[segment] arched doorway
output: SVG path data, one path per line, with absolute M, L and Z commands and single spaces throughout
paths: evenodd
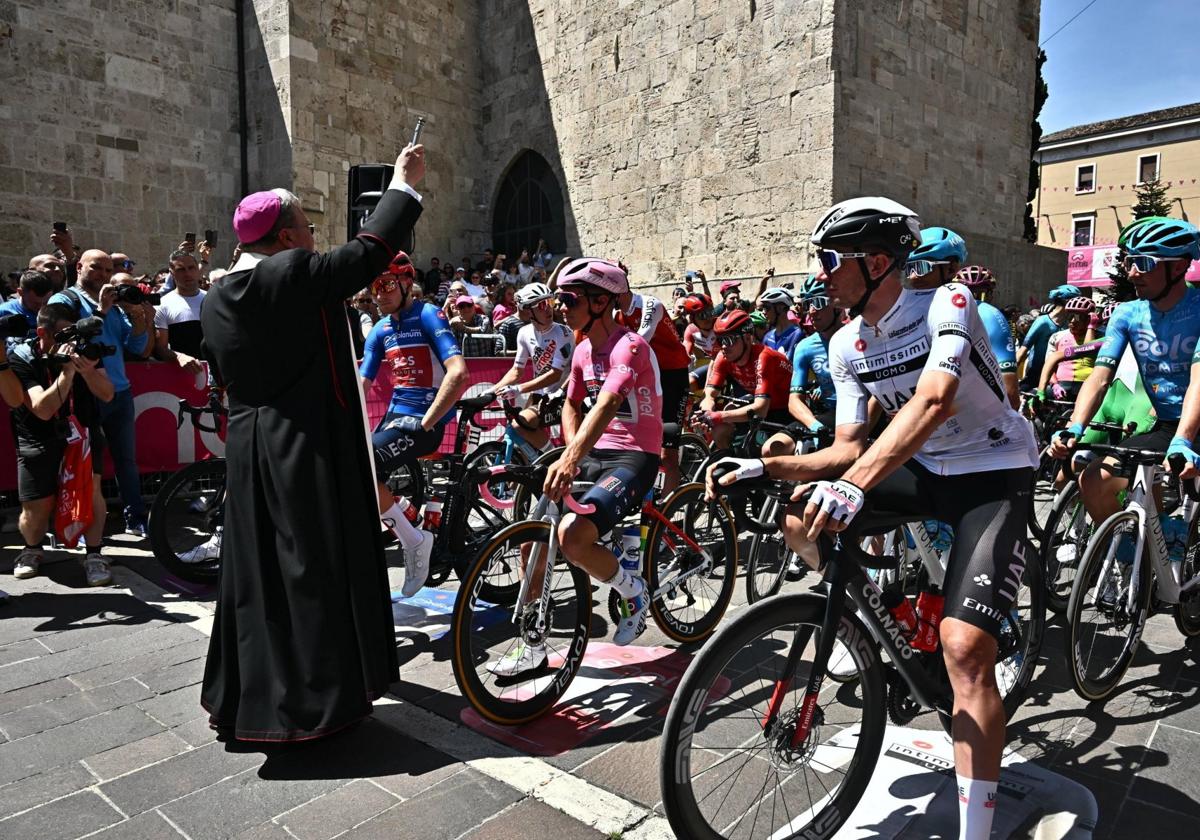
M 566 248 L 564 214 L 561 188 L 548 162 L 537 152 L 525 150 L 516 159 L 505 174 L 496 199 L 493 221 L 493 242 L 497 253 L 504 253 L 516 260 L 523 248 L 534 249 L 539 238 L 544 239 L 553 254 L 562 254 Z

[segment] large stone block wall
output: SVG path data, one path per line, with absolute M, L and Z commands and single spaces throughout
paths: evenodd
M 483 3 L 481 40 L 485 39 L 483 198 L 490 225 L 494 192 L 505 169 L 524 148 L 537 149 L 559 170 L 568 210 L 569 246 L 626 259 L 637 282 L 646 283 L 691 267 L 710 273 L 744 273 L 748 267 L 801 268 L 808 260 L 803 234 L 818 211 L 828 205 L 832 189 L 834 91 L 831 54 L 834 0 L 760 0 L 756 3 L 685 0 L 650 3 L 592 3 L 585 0 L 492 0 Z
M 291 4 L 289 40 L 291 141 L 293 186 L 318 230 L 318 248 L 345 241 L 348 167 L 360 163 L 391 163 L 410 138 L 418 115 L 426 118 L 421 141 L 427 145 L 428 176 L 418 188 L 425 199 L 425 211 L 417 229 L 415 256 L 422 267 L 431 256 L 454 260 L 465 254 L 464 232 L 481 229 L 478 204 L 481 145 L 481 86 L 476 27 L 479 4 L 465 0 L 407 0 L 403 3 L 374 0 L 312 0 Z
M 833 192 L 837 200 L 857 195 L 884 194 L 908 205 L 924 217 L 951 220 L 944 224 L 1004 239 L 1021 236 L 1028 181 L 1032 109 L 1040 0 L 837 0 L 833 57 L 837 71 L 836 117 Z
M 0 269 L 23 268 L 31 255 L 50 250 L 49 235 L 54 220 L 68 222 L 79 245 L 125 250 L 144 268 L 161 263 L 186 232 L 227 226 L 238 188 L 238 138 L 234 0 L 0 0 L 0 243 Z

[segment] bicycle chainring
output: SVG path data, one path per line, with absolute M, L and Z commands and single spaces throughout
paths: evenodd
M 887 689 L 887 711 L 888 717 L 892 724 L 898 726 L 905 726 L 924 710 L 922 706 L 912 697 L 908 685 L 892 670 L 889 674 Z

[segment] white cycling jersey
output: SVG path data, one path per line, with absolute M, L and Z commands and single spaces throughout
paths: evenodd
M 539 376 L 552 368 L 561 372 L 560 377 L 550 385 L 542 388 L 535 392 L 550 397 L 558 397 L 562 392 L 562 388 L 569 371 L 569 365 L 574 347 L 574 335 L 566 326 L 555 322 L 547 330 L 541 332 L 533 322 L 522 326 L 518 333 L 516 341 L 517 345 L 514 365 L 521 369 L 532 360 L 533 377 Z
M 963 284 L 951 283 L 930 291 L 904 290 L 891 310 L 873 327 L 857 316 L 834 335 L 828 349 L 830 371 L 837 393 L 836 424 L 865 424 L 868 399 L 873 395 L 891 417 L 915 395 L 918 381 L 925 371 L 947 372 L 960 380 L 954 403 L 954 415 L 936 429 L 914 457 L 934 474 L 946 475 L 1037 466 L 1039 458 L 1030 424 L 1009 405 L 989 338 L 970 291 Z

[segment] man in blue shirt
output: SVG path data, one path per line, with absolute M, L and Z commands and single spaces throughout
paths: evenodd
M 113 400 L 100 406 L 100 419 L 113 461 L 120 495 L 125 506 L 126 533 L 145 537 L 146 510 L 140 489 L 140 477 L 136 461 L 134 400 L 125 368 L 125 352 L 136 358 L 144 358 L 148 342 L 149 319 L 142 307 L 129 305 L 129 316 L 116 301 L 117 288 L 109 283 L 114 270 L 110 256 L 104 251 L 93 249 L 82 253 L 77 265 L 77 285 L 54 295 L 47 302 L 65 304 L 77 312 L 80 318 L 100 317 L 105 325 L 97 341 L 117 348 L 117 352 L 103 358 L 102 365 L 115 390 Z
M 18 314 L 24 316 L 30 326 L 26 338 L 36 337 L 36 327 L 37 313 L 53 291 L 52 281 L 49 276 L 39 270 L 27 270 L 22 273 L 17 297 L 0 304 L 0 316 Z M 22 340 L 21 338 L 10 338 L 7 343 L 10 350 L 15 342 Z
M 1024 374 L 1020 381 L 1020 389 L 1028 391 L 1035 390 L 1044 364 L 1048 343 L 1051 336 L 1066 327 L 1069 317 L 1064 305 L 1070 298 L 1079 296 L 1080 292 L 1075 286 L 1063 285 L 1052 290 L 1049 296 L 1051 309 L 1038 317 L 1025 335 L 1021 345 L 1017 350 L 1016 365 L 1018 369 L 1025 363 Z
M 803 336 L 799 327 L 791 322 L 788 317 L 794 301 L 792 295 L 788 290 L 778 287 L 774 287 L 763 292 L 758 299 L 758 306 L 767 318 L 769 328 L 762 340 L 763 344 L 782 353 L 790 360 L 795 345 Z

